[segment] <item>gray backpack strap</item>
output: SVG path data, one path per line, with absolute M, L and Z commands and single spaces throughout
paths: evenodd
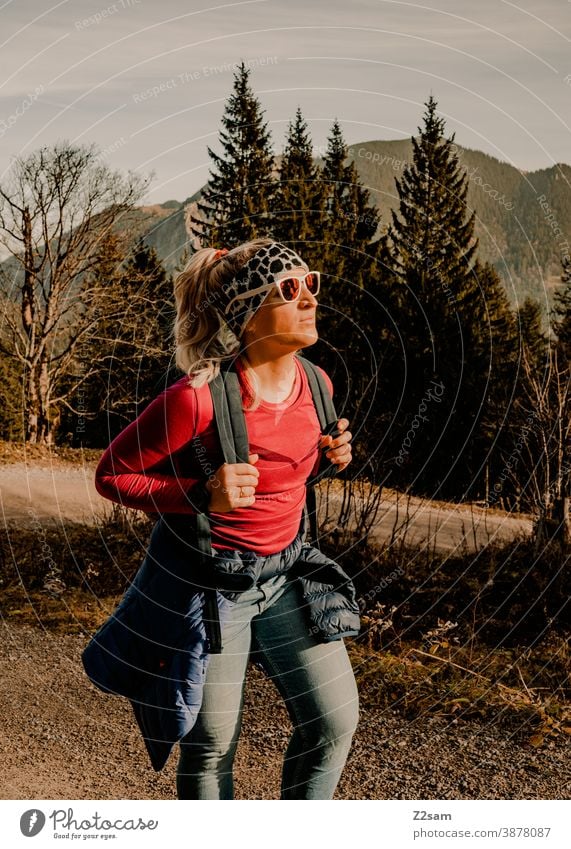
M 322 374 L 314 364 L 302 356 L 297 356 L 306 371 L 321 429 L 322 435 L 329 434 L 335 435 L 338 418 L 331 395 Z M 306 482 L 309 488 L 325 477 L 334 477 L 337 473 L 337 467 L 322 453 L 317 473 Z
M 297 355 L 306 373 L 323 435 L 327 434 L 336 435 L 338 418 L 330 392 L 320 371 L 311 361 L 302 356 Z M 337 467 L 322 453 L 317 473 L 306 482 L 306 508 L 308 515 L 310 531 L 310 537 L 307 541 L 319 548 L 319 543 L 316 496 L 314 487 L 317 482 L 327 477 L 334 477 L 337 473 Z
M 217 431 L 224 461 L 230 464 L 248 462 L 249 444 L 246 423 L 242 407 L 242 401 L 238 376 L 231 364 L 225 364 L 221 369 L 216 378 L 209 383 L 214 413 L 214 421 Z M 215 590 L 205 589 L 204 623 L 208 639 L 208 650 L 212 653 L 220 653 L 223 647 L 218 605 Z M 196 516 L 197 544 L 204 562 L 211 558 L 212 554 L 210 521 L 207 514 L 199 512 Z
M 249 442 L 241 395 L 238 375 L 233 366 L 224 366 L 216 380 L 210 383 L 214 409 L 216 425 L 224 458 L 227 463 L 247 463 L 249 454 Z
M 321 372 L 311 361 L 300 355 L 296 356 L 304 368 L 309 382 L 321 427 L 323 431 L 329 423 L 338 421 L 333 401 Z
M 221 628 L 216 590 L 208 587 L 203 587 L 204 601 L 203 619 L 207 640 L 207 651 L 211 653 L 221 653 L 223 647 L 222 643 Z M 212 557 L 211 536 L 210 519 L 206 513 L 201 512 L 194 515 L 194 525 L 196 536 L 196 547 L 202 561 L 201 565 L 207 567 Z

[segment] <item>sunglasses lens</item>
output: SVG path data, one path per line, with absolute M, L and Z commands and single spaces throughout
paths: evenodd
M 293 278 L 289 278 L 278 281 L 283 295 L 286 301 L 291 301 L 297 298 L 301 284 L 300 280 Z
M 315 294 L 319 291 L 319 278 L 317 274 L 311 272 L 306 275 L 305 279 L 305 283 L 310 293 Z

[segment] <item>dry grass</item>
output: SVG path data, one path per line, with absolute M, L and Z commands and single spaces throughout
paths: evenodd
M 452 648 L 444 644 L 433 644 L 429 652 L 413 644 L 403 644 L 396 653 L 375 650 L 356 642 L 350 643 L 349 652 L 356 673 L 362 704 L 392 709 L 409 719 L 430 715 L 448 718 L 454 725 L 463 720 L 480 719 L 502 727 L 534 746 L 540 746 L 555 735 L 571 735 L 571 705 L 569 701 L 569 641 L 557 638 L 532 652 L 480 648 L 477 654 L 458 647 Z
M 114 609 L 121 598 L 121 593 L 100 598 L 78 587 L 69 587 L 62 596 L 54 597 L 41 590 L 27 591 L 23 586 L 14 586 L 2 591 L 0 610 L 2 617 L 8 626 L 12 623 L 35 625 L 52 634 L 91 634 L 101 625 Z
M 36 445 L 22 442 L 0 440 L 0 465 L 6 465 L 16 463 L 28 463 L 35 466 L 41 464 L 51 467 L 55 465 L 72 465 L 77 468 L 97 463 L 103 453 L 101 449 L 82 449 L 59 446 Z

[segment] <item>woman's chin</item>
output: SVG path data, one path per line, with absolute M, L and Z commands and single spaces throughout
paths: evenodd
M 308 323 L 307 329 L 299 329 L 299 336 L 308 340 L 311 340 L 312 342 L 317 341 L 318 337 L 318 332 L 316 328 L 315 324 Z M 306 340 L 305 344 L 310 344 L 310 342 Z
M 301 347 L 306 347 L 312 345 L 318 340 L 319 336 L 316 328 L 314 326 L 304 331 L 297 328 L 295 332 L 280 334 L 279 340 L 276 336 L 276 342 L 282 346 L 295 350 Z
M 312 333 L 302 334 L 299 335 L 297 345 L 298 343 L 299 348 L 303 348 L 308 347 L 314 344 L 318 341 L 318 334 L 315 332 Z

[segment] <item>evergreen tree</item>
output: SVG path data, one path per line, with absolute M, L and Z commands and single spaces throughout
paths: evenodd
M 519 330 L 521 349 L 530 360 L 533 371 L 537 374 L 545 373 L 549 360 L 549 345 L 547 336 L 543 330 L 543 324 L 541 306 L 538 301 L 530 297 L 526 297 L 522 305 L 517 311 L 517 322 Z
M 555 293 L 555 314 L 557 318 L 554 324 L 554 328 L 557 335 L 557 357 L 562 376 L 560 383 L 567 386 L 566 411 L 562 417 L 563 421 L 557 422 L 557 429 L 563 428 L 565 436 L 561 459 L 561 467 L 559 471 L 562 479 L 561 492 L 561 498 L 571 498 L 571 440 L 569 436 L 571 416 L 571 258 L 567 254 L 563 260 L 563 271 L 562 275 L 563 291 Z
M 536 529 L 539 539 L 547 527 L 544 522 L 554 520 L 556 528 L 562 517 L 558 512 L 562 505 L 562 499 L 569 494 L 569 473 L 571 469 L 571 371 L 560 340 L 550 340 L 543 330 L 542 312 L 540 302 L 527 297 L 517 314 L 520 341 L 517 380 L 513 406 L 509 420 L 511 435 L 511 453 L 509 458 L 513 468 L 509 485 L 504 487 L 509 501 L 515 494 L 518 507 L 538 513 L 540 521 Z
M 323 261 L 331 264 L 338 279 L 351 280 L 357 286 L 362 286 L 378 258 L 379 240 L 374 240 L 381 220 L 379 210 L 371 203 L 369 190 L 362 185 L 354 162 L 347 162 L 348 152 L 339 122 L 335 119 L 327 141 L 327 147 L 323 162 L 322 181 L 326 215 L 322 227 L 324 246 Z
M 104 415 L 107 393 L 107 375 L 113 359 L 113 346 L 117 337 L 117 331 L 126 309 L 126 298 L 117 296 L 125 254 L 124 246 L 119 235 L 110 230 L 99 242 L 96 261 L 89 274 L 88 287 L 96 299 L 97 307 L 95 314 L 89 310 L 89 305 L 82 302 L 82 313 L 79 319 L 80 326 L 85 327 L 90 316 L 93 324 L 77 347 L 73 366 L 62 380 L 66 390 L 71 390 L 69 401 L 61 406 L 58 440 L 76 447 L 81 445 L 98 447 L 105 445 L 106 437 Z
M 138 368 L 138 395 L 140 403 L 145 403 L 153 397 L 153 388 L 156 382 L 170 365 L 174 351 L 172 334 L 176 312 L 172 277 L 167 273 L 154 248 L 149 246 L 140 238 L 127 264 L 125 274 L 131 286 L 138 294 L 140 327 L 144 332 L 144 345 L 141 349 Z
M 106 298 L 96 332 L 82 348 L 81 354 L 86 363 L 94 360 L 96 351 L 98 367 L 82 385 L 84 415 L 81 431 L 67 429 L 74 443 L 97 446 L 104 445 L 137 416 L 140 411 L 165 385 L 164 375 L 168 373 L 174 351 L 171 338 L 174 315 L 174 301 L 172 281 L 159 260 L 154 248 L 147 246 L 142 238 L 138 239 L 126 262 L 122 262 L 119 245 L 112 235 L 103 249 L 101 261 L 95 273 L 106 290 Z
M 430 95 L 418 139 L 412 137 L 413 163 L 404 169 L 402 179 L 395 179 L 400 208 L 392 213 L 392 222 L 388 229 L 387 259 L 391 267 L 396 314 L 394 363 L 400 362 L 400 368 L 394 368 L 386 388 L 393 409 L 398 410 L 395 446 L 395 478 L 402 483 L 415 481 L 416 490 L 427 494 L 462 497 L 472 484 L 470 464 L 466 464 L 466 452 L 473 437 L 485 389 L 486 375 L 482 374 L 480 356 L 469 343 L 478 335 L 478 301 L 481 297 L 474 274 L 473 263 L 478 241 L 473 236 L 475 213 L 467 214 L 468 179 L 453 148 L 454 134 L 448 139 L 444 138 L 444 121 L 436 115 L 437 102 Z
M 444 120 L 436 116 L 437 103 L 431 95 L 427 102 L 423 129 L 419 128 L 419 140 L 412 136 L 413 164 L 404 169 L 402 179 L 395 178 L 399 202 L 399 212 L 392 210 L 392 223 L 388 229 L 392 270 L 403 285 L 403 295 L 408 290 L 427 308 L 433 305 L 439 313 L 442 305 L 449 307 L 445 312 L 454 313 L 473 292 L 472 263 L 477 247 L 477 241 L 473 238 L 475 211 L 467 218 L 467 205 L 468 179 L 452 147 L 455 135 L 444 139 Z M 430 337 L 426 336 L 427 347 L 432 348 Z
M 546 445 L 550 440 L 547 435 L 552 429 L 552 417 L 548 400 L 552 393 L 550 386 L 552 361 L 549 341 L 543 329 L 542 307 L 538 301 L 528 296 L 517 310 L 516 319 L 519 335 L 519 348 L 513 407 L 508 420 L 510 444 L 504 451 L 504 462 L 517 443 L 525 436 L 523 449 L 521 453 L 523 461 L 519 463 L 513 480 L 505 483 L 503 491 L 507 504 L 514 495 L 519 505 L 522 497 L 528 509 L 532 509 L 533 497 L 529 494 L 530 482 L 536 480 L 536 488 L 543 489 L 543 483 L 537 483 L 536 479 L 549 480 L 548 469 L 550 465 Z
M 556 292 L 555 297 L 554 319 L 553 326 L 563 353 L 569 363 L 571 363 L 571 258 L 567 255 L 563 260 L 563 269 L 561 279 L 563 286 L 562 291 Z
M 472 323 L 466 326 L 466 331 L 472 333 L 467 341 L 471 347 L 471 363 L 477 369 L 476 381 L 471 374 L 466 375 L 467 382 L 473 381 L 473 391 L 477 390 L 480 374 L 486 378 L 487 386 L 486 398 L 491 409 L 492 404 L 497 404 L 494 420 L 505 414 L 513 386 L 519 347 L 517 322 L 514 314 L 510 307 L 504 286 L 494 267 L 490 263 L 477 260 L 474 266 L 474 278 L 479 294 L 474 304 L 475 310 Z
M 174 272 L 175 276 L 182 272 L 185 268 L 189 261 L 192 255 L 192 253 L 188 245 L 185 246 L 174 268 Z
M 313 160 L 311 139 L 307 125 L 298 106 L 295 121 L 290 122 L 283 155 L 279 167 L 279 184 L 277 192 L 276 209 L 272 231 L 276 238 L 289 245 L 300 254 L 312 268 L 321 257 L 321 226 L 324 211 L 323 196 L 319 179 L 320 170 Z
M 467 450 L 464 456 L 469 469 L 469 477 L 473 484 L 470 496 L 489 499 L 489 481 L 497 479 L 504 462 L 503 458 L 512 450 L 509 424 L 513 413 L 513 405 L 518 365 L 519 343 L 516 317 L 510 307 L 503 283 L 492 265 L 477 260 L 474 267 L 474 276 L 479 292 L 472 323 L 466 328 L 473 333 L 467 343 L 471 347 L 470 369 L 465 376 L 465 392 L 477 394 L 484 390 L 478 426 L 475 430 L 470 443 L 471 450 Z
M 175 312 L 172 280 L 165 270 L 154 249 L 139 238 L 127 262 L 119 284 L 119 289 L 129 301 L 128 317 L 119 330 L 119 336 L 113 353 L 112 386 L 116 393 L 112 406 L 118 412 L 123 407 L 128 418 L 152 398 L 155 385 L 169 367 L 172 356 L 171 334 Z
M 254 238 L 267 235 L 270 213 L 273 209 L 277 182 L 274 177 L 274 161 L 269 131 L 263 117 L 263 111 L 250 86 L 249 77 L 250 72 L 243 61 L 235 75 L 233 92 L 226 105 L 220 135 L 223 154 L 219 156 L 208 146 L 208 153 L 213 163 L 208 182 L 202 197 L 197 203 L 199 216 L 191 216 L 192 233 L 203 246 L 233 246 Z
M 322 202 L 325 209 L 320 228 L 320 237 L 322 241 L 321 266 L 324 272 L 324 284 L 321 298 L 323 335 L 346 361 L 339 374 L 340 391 L 348 394 L 348 404 L 363 401 L 363 388 L 372 382 L 371 348 L 379 331 L 377 321 L 380 317 L 377 302 L 379 279 L 379 253 L 381 240 L 375 238 L 380 221 L 380 214 L 370 199 L 370 192 L 362 184 L 354 163 L 348 160 L 348 151 L 339 122 L 335 119 L 328 137 L 321 175 Z

